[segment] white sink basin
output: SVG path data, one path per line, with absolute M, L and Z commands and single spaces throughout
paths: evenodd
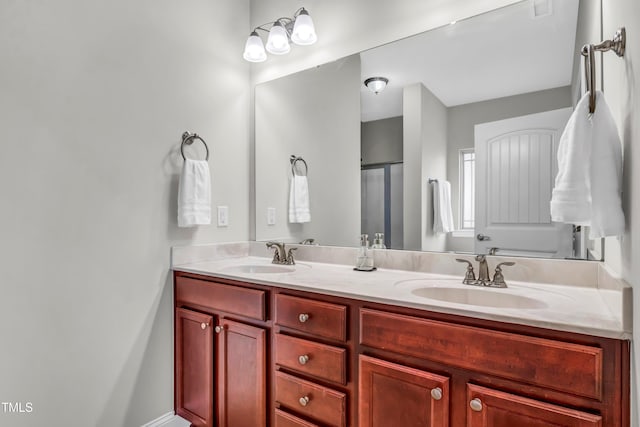
M 398 289 L 410 293 L 415 296 L 436 301 L 440 301 L 459 304 L 499 308 L 520 309 L 542 309 L 549 307 L 545 301 L 546 298 L 560 298 L 556 295 L 552 295 L 548 292 L 518 285 L 505 288 L 499 288 L 483 287 L 461 284 L 462 278 L 451 279 L 447 278 L 425 278 L 423 279 L 412 279 L 396 282 L 394 286 Z
M 295 267 L 286 265 L 262 264 L 242 264 L 244 265 L 231 266 L 223 268 L 221 271 L 228 273 L 262 274 L 285 273 L 290 273 L 295 271 Z
M 495 289 L 485 288 L 479 288 L 439 287 L 420 287 L 412 290 L 411 294 L 424 298 L 460 304 L 501 308 L 530 309 L 540 309 L 548 307 L 546 303 L 540 300 L 521 295 L 504 292 L 496 292 Z

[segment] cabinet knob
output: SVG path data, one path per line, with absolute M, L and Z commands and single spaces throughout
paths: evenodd
M 478 412 L 482 411 L 483 407 L 483 405 L 480 399 L 479 398 L 475 398 L 471 400 L 469 405 L 472 410 Z
M 220 333 L 224 330 L 223 326 L 217 326 L 216 325 L 215 330 L 216 333 Z
M 443 396 L 443 393 L 441 388 L 438 387 L 431 390 L 431 395 L 434 400 L 441 400 Z
M 309 315 L 306 313 L 301 313 L 300 315 L 299 313 L 298 319 L 300 323 L 305 323 L 309 319 Z
M 303 355 L 299 356 L 298 360 L 300 365 L 305 365 L 309 360 L 309 356 L 305 354 L 306 355 Z
M 299 404 L 304 407 L 310 402 L 310 398 L 308 396 L 304 396 L 299 399 Z
M 207 323 L 203 322 L 202 321 L 201 325 L 200 325 L 202 330 L 206 329 L 208 325 Z

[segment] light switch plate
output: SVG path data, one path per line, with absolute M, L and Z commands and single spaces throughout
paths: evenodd
M 218 206 L 217 209 L 217 223 L 218 227 L 227 227 L 229 222 L 228 207 L 229 206 Z
M 272 207 L 268 207 L 267 210 L 267 225 L 275 225 L 276 223 L 276 209 Z

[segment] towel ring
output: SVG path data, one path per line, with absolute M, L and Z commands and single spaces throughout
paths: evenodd
M 300 161 L 304 164 L 305 169 L 304 174 L 299 176 L 307 176 L 308 174 L 308 166 L 306 162 L 302 157 L 298 157 L 294 155 L 291 155 L 290 158 L 291 167 L 291 171 L 293 176 L 297 176 L 299 174 L 296 174 L 295 167 L 297 162 Z
M 184 132 L 182 135 L 181 152 L 183 158 L 186 162 L 186 158 L 184 152 L 184 144 L 189 145 L 193 144 L 194 140 L 196 139 L 200 140 L 203 144 L 205 148 L 206 152 L 206 156 L 205 160 L 209 161 L 209 151 L 208 146 L 204 140 L 200 136 L 195 133 Z

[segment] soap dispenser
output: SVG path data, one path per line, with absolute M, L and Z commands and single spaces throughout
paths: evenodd
M 375 233 L 373 243 L 371 247 L 371 249 L 386 249 L 386 245 L 384 243 L 384 233 Z
M 360 245 L 358 249 L 358 253 L 356 261 L 356 267 L 353 269 L 360 271 L 372 271 L 375 269 L 372 255 L 369 249 L 368 235 L 363 233 L 360 237 Z

